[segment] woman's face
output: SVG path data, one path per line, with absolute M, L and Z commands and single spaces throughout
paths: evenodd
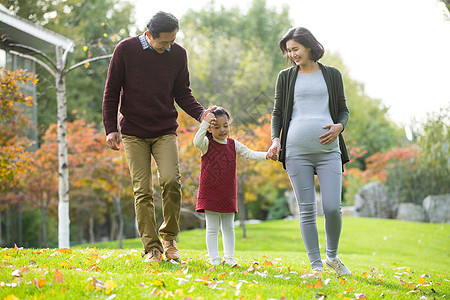
M 305 47 L 301 44 L 292 39 L 286 42 L 286 53 L 291 60 L 297 65 L 305 65 L 310 63 L 313 62 L 310 57 L 310 53 L 311 49 Z
M 220 115 L 216 116 L 216 120 L 214 124 L 209 127 L 208 130 L 212 135 L 212 136 L 218 140 L 224 140 L 228 137 L 229 133 L 229 121 L 226 115 Z

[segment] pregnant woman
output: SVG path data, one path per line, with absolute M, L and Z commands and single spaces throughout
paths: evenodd
M 277 79 L 271 127 L 272 144 L 268 151 L 271 159 L 281 161 L 289 176 L 299 208 L 301 233 L 313 272 L 322 272 L 324 264 L 333 269 L 339 276 L 352 274 L 337 256 L 339 240 L 342 226 L 341 205 L 342 172 L 344 163 L 349 161 L 347 150 L 341 133 L 347 124 L 349 114 L 345 99 L 343 83 L 341 74 L 336 68 L 324 65 L 317 61 L 324 55 L 324 48 L 306 28 L 298 27 L 288 31 L 279 43 L 280 49 L 293 66 L 281 71 Z M 326 242 L 326 259 L 321 260 L 316 221 L 316 208 L 314 174 L 318 175 L 325 218 Z

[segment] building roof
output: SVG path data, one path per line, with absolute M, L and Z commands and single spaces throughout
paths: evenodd
M 0 43 L 16 43 L 26 45 L 37 49 L 46 53 L 54 53 L 55 49 L 55 46 L 61 46 L 64 50 L 71 49 L 75 43 L 70 39 L 57 33 L 35 24 L 27 20 L 12 14 L 7 8 L 0 4 Z

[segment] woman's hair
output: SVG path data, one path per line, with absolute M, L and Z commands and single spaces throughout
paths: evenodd
M 230 124 L 231 122 L 231 117 L 228 111 L 222 107 L 218 106 L 217 107 L 214 111 L 211 112 L 215 115 L 216 118 L 220 116 L 225 116 L 228 120 Z M 211 133 L 207 131 L 206 134 L 206 136 L 212 138 L 212 134 Z
M 279 43 L 279 47 L 284 55 L 287 51 L 286 44 L 288 40 L 293 40 L 299 43 L 305 47 L 311 49 L 310 54 L 310 59 L 316 62 L 323 56 L 325 51 L 323 46 L 313 35 L 309 30 L 303 27 L 297 27 L 289 30 L 282 38 Z M 291 61 L 294 65 L 296 64 Z
M 152 36 L 154 38 L 159 38 L 161 32 L 170 33 L 179 29 L 179 25 L 178 20 L 173 14 L 160 11 L 154 15 L 148 23 L 147 28 L 149 32 Z

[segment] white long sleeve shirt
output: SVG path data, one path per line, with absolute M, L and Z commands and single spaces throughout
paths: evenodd
M 207 130 L 210 125 L 207 121 L 202 121 L 193 141 L 194 145 L 201 151 L 202 156 L 207 153 L 209 145 L 209 140 L 206 136 Z M 267 152 L 258 151 L 254 151 L 250 149 L 248 149 L 245 145 L 238 141 L 234 140 L 235 144 L 236 154 L 242 156 L 248 160 L 265 160 Z M 215 141 L 222 144 L 226 144 L 228 140 L 219 140 L 212 137 Z

